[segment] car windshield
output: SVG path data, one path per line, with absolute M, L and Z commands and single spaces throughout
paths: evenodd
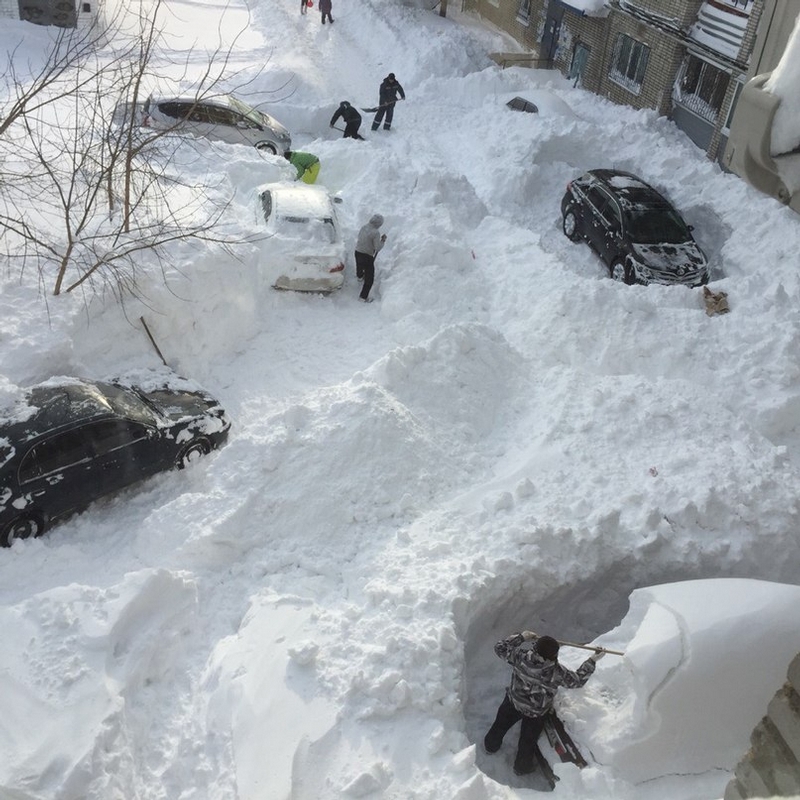
M 336 229 L 332 218 L 328 217 L 324 218 L 293 216 L 286 215 L 279 218 L 279 229 L 280 233 L 293 238 L 321 244 L 334 244 L 337 240 Z
M 642 244 L 683 243 L 691 240 L 691 235 L 686 225 L 677 213 L 672 209 L 663 207 L 655 208 L 640 207 L 631 209 L 626 216 L 627 228 L 631 241 Z
M 126 418 L 152 423 L 154 418 L 153 408 L 135 392 L 107 383 L 98 383 L 97 386 L 115 413 Z
M 260 112 L 243 102 L 234 97 L 230 96 L 228 99 L 232 108 L 241 115 L 260 127 L 263 123 L 263 118 Z

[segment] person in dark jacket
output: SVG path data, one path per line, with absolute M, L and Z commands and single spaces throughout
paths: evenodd
M 351 138 L 363 140 L 363 137 L 358 133 L 362 119 L 360 112 L 347 101 L 342 101 L 330 121 L 330 127 L 334 127 L 336 122 L 341 118 L 345 121 L 345 126 L 343 138 Z
M 318 8 L 321 13 L 321 23 L 325 25 L 326 15 L 331 25 L 334 21 L 331 15 L 332 7 L 332 0 L 319 0 Z
M 379 89 L 379 105 L 375 116 L 372 123 L 372 130 L 377 130 L 383 119 L 383 130 L 390 130 L 393 118 L 394 106 L 398 99 L 405 99 L 405 94 L 403 89 L 395 77 L 394 73 L 390 73 L 382 82 Z
M 601 649 L 594 653 L 575 672 L 558 663 L 559 642 L 549 636 L 541 636 L 531 631 L 522 631 L 500 641 L 494 647 L 495 653 L 512 665 L 512 679 L 494 722 L 484 738 L 484 747 L 489 754 L 499 750 L 505 735 L 516 722 L 522 721 L 514 769 L 515 773 L 522 775 L 535 771 L 537 756 L 543 758 L 537 744 L 545 723 L 545 717 L 552 709 L 556 692 L 560 687 L 575 688 L 583 686 L 594 672 L 596 663 L 606 652 Z
M 360 295 L 360 299 L 366 303 L 373 302 L 369 295 L 374 282 L 374 263 L 376 255 L 383 247 L 387 238 L 386 234 L 380 234 L 380 228 L 385 220 L 381 214 L 375 214 L 370 219 L 360 230 L 357 239 L 355 250 L 356 272 L 358 278 L 364 280 Z

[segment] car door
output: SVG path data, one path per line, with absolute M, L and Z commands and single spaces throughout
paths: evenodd
M 597 186 L 590 186 L 586 192 L 586 201 L 587 209 L 585 231 L 587 240 L 592 248 L 601 253 L 607 227 L 604 214 L 610 199 L 609 195 Z
M 247 136 L 247 128 L 237 126 L 244 119 L 230 109 L 211 104 L 203 106 L 210 128 L 209 137 L 236 144 L 249 143 Z
M 20 491 L 29 497 L 34 509 L 43 511 L 47 517 L 54 518 L 84 507 L 102 493 L 102 488 L 97 485 L 92 477 L 93 450 L 82 429 L 78 428 L 55 434 L 39 442 L 22 459 L 18 474 Z
M 616 199 L 610 197 L 602 212 L 602 224 L 603 232 L 598 244 L 598 252 L 606 264 L 610 265 L 619 258 L 622 252 L 621 238 L 623 230 L 623 217 Z
M 612 263 L 618 253 L 622 221 L 622 216 L 617 202 L 610 194 L 600 187 L 595 186 L 590 188 L 587 193 L 587 198 L 591 208 L 591 215 L 587 229 L 587 237 L 590 244 L 607 265 Z
M 125 419 L 98 420 L 85 426 L 84 431 L 91 444 L 94 456 L 91 472 L 94 480 L 102 489 L 103 494 L 113 492 L 138 481 L 162 469 L 159 457 L 158 436 L 154 429 L 139 422 Z

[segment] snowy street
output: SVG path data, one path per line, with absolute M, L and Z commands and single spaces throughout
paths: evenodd
M 292 132 L 293 149 L 315 153 L 323 163 L 318 182 L 339 195 L 349 257 L 343 289 L 329 297 L 275 291 L 258 275 L 256 247 L 176 246 L 165 277 L 153 262 L 140 265 L 146 301 L 40 294 L 34 271 L 22 278 L 3 269 L 0 287 L 0 402 L 14 397 L 19 388 L 63 374 L 100 378 L 163 367 L 138 321 L 144 316 L 171 369 L 200 383 L 224 404 L 233 422 L 228 445 L 185 470 L 163 474 L 93 506 L 38 538 L 0 552 L 0 677 L 0 799 L 27 800 L 328 800 L 359 797 L 399 800 L 520 800 L 545 787 L 540 778 L 513 775 L 514 730 L 498 755 L 488 756 L 481 747 L 510 672 L 491 650 L 497 640 L 523 628 L 627 651 L 628 658 L 606 657 L 584 689 L 559 694 L 559 710 L 590 764 L 585 770 L 557 763 L 558 795 L 573 800 L 715 800 L 722 792 L 800 643 L 798 623 L 800 412 L 800 218 L 718 167 L 665 118 L 610 103 L 573 86 L 555 71 L 497 68 L 487 54 L 513 45 L 451 5 L 447 19 L 399 0 L 333 0 L 334 24 L 322 26 L 316 6 L 303 17 L 295 0 L 230 5 L 185 0 L 170 5 L 170 35 L 194 71 L 221 35 L 240 74 L 224 87 L 272 114 Z M 701 289 L 618 284 L 586 244 L 572 244 L 562 232 L 560 206 L 567 182 L 596 166 L 630 170 L 663 191 L 683 214 L 712 264 L 712 289 L 729 293 L 730 314 L 706 316 Z M 228 221 L 246 233 L 255 227 L 253 189 L 294 173 L 285 160 L 243 146 L 187 140 L 174 166 L 231 202 Z M 363 113 L 363 142 L 345 139 L 327 123 L 341 100 L 372 108 L 389 71 L 406 89 L 390 132 L 370 130 L 371 115 Z M 374 304 L 359 303 L 352 251 L 358 230 L 375 212 L 385 216 L 386 247 L 378 254 Z M 1 52 L 26 41 L 27 23 L 3 21 Z M 507 99 L 526 94 L 537 99 L 538 115 L 510 111 Z M 695 726 L 705 744 L 680 741 L 680 725 Z M 563 647 L 562 660 L 574 669 L 587 654 Z M 164 63 L 158 90 L 181 71 Z M 717 672 L 736 660 L 726 681 Z

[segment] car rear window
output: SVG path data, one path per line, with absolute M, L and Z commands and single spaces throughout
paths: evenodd
M 309 242 L 324 244 L 331 244 L 337 241 L 336 229 L 332 218 L 323 218 L 292 216 L 282 216 L 280 220 L 279 228 L 282 233 L 293 238 L 301 238 Z

